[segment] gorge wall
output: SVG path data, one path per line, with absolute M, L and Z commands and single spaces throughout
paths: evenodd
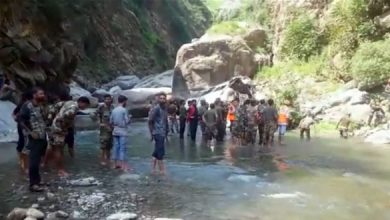
M 107 0 L 3 0 L 0 4 L 0 62 L 1 68 L 20 90 L 36 85 L 44 86 L 55 85 L 57 87 L 73 78 L 85 86 L 105 82 L 121 74 L 130 73 L 142 76 L 172 68 L 177 50 L 183 43 L 190 42 L 192 38 L 202 35 L 211 23 L 211 14 L 201 0 Z

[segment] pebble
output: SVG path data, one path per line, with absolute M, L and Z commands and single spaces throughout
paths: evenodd
M 38 207 L 39 209 L 39 204 L 35 204 L 37 203 L 33 204 L 32 203 L 31 208 L 37 209 Z
M 45 218 L 43 217 L 45 216 L 44 213 L 34 208 L 29 208 L 27 211 L 27 216 L 39 219 Z
M 81 218 L 82 216 L 80 212 L 78 211 L 73 211 L 72 216 L 72 218 L 77 219 Z
M 45 197 L 40 197 L 36 200 L 39 202 L 41 202 L 45 201 Z
M 37 218 L 34 218 L 29 216 L 25 218 L 23 219 L 25 220 L 37 220 Z
M 46 195 L 49 200 L 53 200 L 55 198 L 55 194 L 54 194 L 50 192 L 49 191 Z
M 50 210 L 54 210 L 56 207 L 54 204 L 50 206 L 49 207 Z
M 120 213 L 116 213 L 111 215 L 107 217 L 107 220 L 133 220 L 137 219 L 137 214 L 133 213 L 125 212 L 118 212 Z

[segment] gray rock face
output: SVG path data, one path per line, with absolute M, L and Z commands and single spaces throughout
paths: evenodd
M 123 76 L 120 76 L 118 77 L 114 80 L 102 86 L 103 89 L 108 90 L 112 88 L 117 86 L 123 90 L 132 89 L 136 84 L 140 82 L 140 80 L 137 76 L 133 75 L 127 75 Z
M 203 37 L 199 40 L 195 42 L 183 45 L 178 51 L 176 61 L 176 68 L 179 68 L 174 72 L 181 73 L 189 89 L 195 91 L 204 90 L 229 80 L 234 76 L 242 75 L 252 77 L 255 73 L 257 66 L 254 60 L 254 53 L 252 50 L 241 37 L 219 36 L 221 37 L 211 38 Z
M 98 89 L 92 93 L 92 96 L 96 98 L 97 98 L 99 103 L 104 102 L 104 96 L 107 95 L 112 95 L 109 92 L 103 89 Z
M 17 127 L 16 123 L 12 117 L 12 113 L 16 105 L 9 101 L 0 101 L 0 113 L 1 111 L 0 118 L 0 140 L 10 142 L 8 141 L 13 141 L 17 140 L 16 127 Z
M 70 90 L 70 94 L 75 101 L 79 98 L 83 96 L 88 98 L 90 102 L 90 107 L 92 108 L 97 107 L 98 103 L 98 99 L 97 98 L 92 96 L 92 94 L 88 91 L 79 86 L 77 83 L 74 82 L 69 85 Z
M 378 17 L 379 24 L 384 28 L 388 28 L 386 29 L 390 28 L 390 11 L 388 11 L 382 15 Z
M 120 213 L 116 213 L 111 215 L 107 217 L 107 220 L 133 220 L 137 219 L 137 214 L 133 213 L 125 212 L 118 212 Z
M 116 86 L 112 87 L 109 91 L 110 94 L 114 95 L 119 94 L 122 90 L 119 86 Z
M 173 74 L 174 71 L 172 70 L 168 70 L 164 72 L 157 75 L 154 75 L 148 76 L 140 80 L 140 82 L 135 85 L 134 88 L 155 88 L 166 87 L 170 87 L 172 86 Z

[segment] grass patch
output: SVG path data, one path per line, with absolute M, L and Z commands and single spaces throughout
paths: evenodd
M 333 122 L 324 121 L 320 121 L 320 122 L 315 124 L 312 130 L 315 130 L 315 132 L 320 133 L 328 132 L 332 132 L 336 131 L 336 126 L 337 124 Z

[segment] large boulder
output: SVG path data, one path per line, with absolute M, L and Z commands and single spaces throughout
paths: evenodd
M 388 11 L 377 18 L 379 22 L 377 22 L 381 25 L 380 26 L 386 29 L 389 29 L 390 27 L 390 10 Z
M 150 107 L 150 102 L 155 100 L 155 96 L 160 93 L 164 93 L 168 95 L 168 99 L 171 95 L 173 89 L 166 87 L 162 87 L 160 88 L 136 88 L 120 92 L 120 95 L 125 95 L 128 99 L 128 105 L 127 105 L 130 112 L 134 118 L 145 117 L 147 117 Z
M 83 96 L 88 98 L 90 102 L 90 107 L 92 108 L 96 108 L 99 102 L 98 98 L 92 96 L 92 94 L 88 91 L 84 89 L 75 82 L 72 82 L 69 86 L 70 90 L 70 94 L 75 101 L 79 98 Z
M 257 66 L 254 60 L 254 53 L 252 50 L 241 37 L 221 36 L 215 37 L 203 37 L 197 41 L 182 46 L 177 53 L 175 74 L 181 74 L 187 85 L 190 91 L 198 91 L 208 89 L 214 86 L 229 80 L 234 76 L 241 75 L 251 77 L 256 73 Z
M 323 114 L 320 115 L 321 118 L 326 121 L 337 122 L 344 116 L 349 113 L 351 114 L 351 118 L 355 123 L 362 124 L 362 125 L 367 123 L 368 122 L 368 118 L 372 110 L 370 106 L 371 105 L 366 104 L 352 105 L 346 104 L 348 105 L 341 105 L 337 106 L 324 110 Z
M 95 90 L 92 94 L 92 96 L 98 99 L 98 102 L 104 102 L 104 96 L 107 95 L 112 95 L 109 92 L 103 89 L 99 89 Z
M 262 47 L 264 46 L 267 38 L 267 35 L 265 30 L 260 28 L 256 28 L 247 32 L 243 37 L 248 46 L 252 47 L 250 48 Z
M 11 116 L 13 111 L 14 110 L 16 106 L 12 102 L 8 101 L 0 101 L 0 113 L 1 111 L 0 118 L 0 141 L 4 142 L 4 141 L 8 142 L 17 140 L 17 138 L 16 131 L 17 127 L 16 123 Z
M 110 90 L 112 87 L 116 87 L 117 86 L 123 90 L 126 90 L 131 89 L 137 84 L 141 81 L 140 80 L 137 76 L 133 75 L 123 75 L 125 76 L 120 76 L 108 83 L 103 85 L 102 88 L 106 90 Z
M 167 87 L 171 87 L 172 85 L 173 76 L 174 70 L 168 70 L 164 72 L 157 75 L 151 75 L 141 79 L 134 87 L 135 88 L 154 88 Z

